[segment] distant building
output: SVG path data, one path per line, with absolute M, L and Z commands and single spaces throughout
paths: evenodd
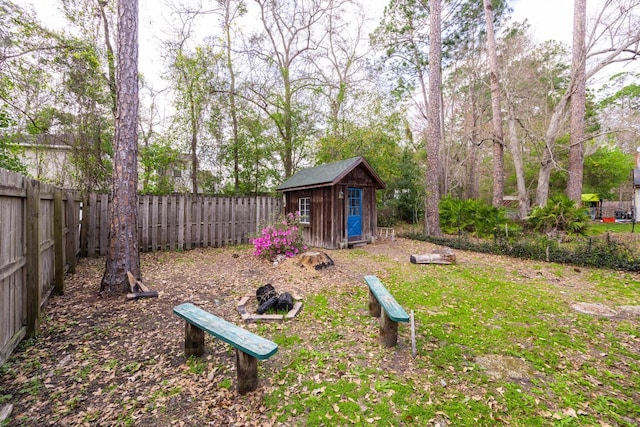
M 82 183 L 78 182 L 79 176 L 75 169 L 73 161 L 74 149 L 74 135 L 66 135 L 40 134 L 42 135 L 29 135 L 23 136 L 16 142 L 22 151 L 21 161 L 27 169 L 29 175 L 35 179 L 55 185 L 59 187 L 77 189 L 82 187 Z M 165 176 L 172 182 L 177 192 L 191 189 L 191 171 L 189 167 L 189 154 L 183 154 L 178 164 L 168 170 L 158 170 L 153 173 Z M 138 168 L 139 174 L 138 189 L 142 190 L 143 183 L 142 178 L 142 167 L 140 162 Z

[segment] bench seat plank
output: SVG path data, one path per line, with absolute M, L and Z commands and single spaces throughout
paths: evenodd
M 258 359 L 263 360 L 267 359 L 277 352 L 278 348 L 278 344 L 254 334 L 234 324 L 221 319 L 190 303 L 184 303 L 173 308 L 174 313 L 183 319 L 187 322 L 233 346 L 241 351 Z
M 370 275 L 364 277 L 364 281 L 368 286 L 370 291 L 376 298 L 386 313 L 390 320 L 397 322 L 409 322 L 409 316 L 406 312 L 397 302 L 377 277 L 377 276 Z

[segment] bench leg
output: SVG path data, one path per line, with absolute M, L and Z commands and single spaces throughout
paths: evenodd
M 239 394 L 243 395 L 256 389 L 258 385 L 257 360 L 256 358 L 237 349 L 236 350 L 237 388 Z
M 185 354 L 187 358 L 191 356 L 195 356 L 200 357 L 204 352 L 204 331 L 189 323 L 185 321 Z
M 385 347 L 391 347 L 397 345 L 397 337 L 398 323 L 389 319 L 385 311 L 383 310 L 380 317 L 380 343 Z
M 381 313 L 381 307 L 377 299 L 373 293 L 369 290 L 369 301 L 368 305 L 369 311 L 370 316 L 375 317 L 380 317 Z

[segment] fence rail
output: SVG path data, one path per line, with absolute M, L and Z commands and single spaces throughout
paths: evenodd
M 61 189 L 0 169 L 0 365 L 4 362 L 23 338 L 37 335 L 41 310 L 51 293 L 63 293 L 65 272 L 74 272 L 78 256 L 97 256 L 106 255 L 108 243 L 110 196 L 106 194 L 90 194 L 82 198 L 80 193 Z M 140 250 L 145 252 L 184 249 L 212 246 L 216 247 L 247 243 L 252 233 L 257 232 L 264 223 L 272 220 L 282 210 L 282 199 L 275 197 L 208 197 L 181 195 L 166 196 L 140 196 L 138 206 L 138 234 Z

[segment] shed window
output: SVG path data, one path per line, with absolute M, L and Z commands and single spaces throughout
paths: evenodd
M 302 197 L 304 198 L 299 198 L 298 203 L 298 208 L 300 216 L 300 222 L 303 223 L 309 223 L 310 221 L 310 211 L 311 206 L 310 197 Z

